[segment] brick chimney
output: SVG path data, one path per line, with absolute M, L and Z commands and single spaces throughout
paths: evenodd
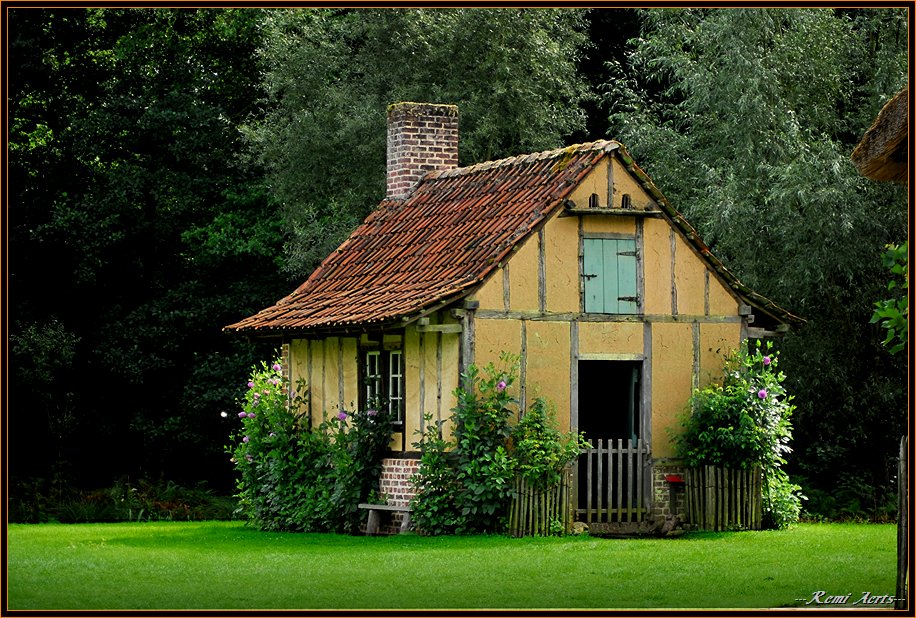
M 387 116 L 387 199 L 405 199 L 422 177 L 429 171 L 458 167 L 458 110 L 456 105 L 403 102 L 389 105 Z

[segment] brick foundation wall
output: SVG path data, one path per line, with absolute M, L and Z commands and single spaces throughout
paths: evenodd
M 381 474 L 379 492 L 386 500 L 389 505 L 407 506 L 415 493 L 409 479 L 419 470 L 419 459 L 403 458 L 385 458 L 382 462 L 382 470 Z M 398 534 L 403 518 L 403 513 L 392 513 L 383 519 L 380 528 L 381 534 Z
M 392 105 L 388 108 L 387 125 L 387 199 L 403 199 L 410 193 L 420 179 L 429 171 L 454 168 L 458 166 L 458 106 L 406 102 Z
M 684 479 L 686 478 L 686 469 L 681 460 L 675 459 L 659 459 L 654 462 L 652 482 L 653 502 L 650 519 L 656 522 L 661 522 L 669 515 L 675 515 L 680 517 L 682 521 L 686 520 L 686 510 L 685 487 L 684 483 L 671 483 L 666 479 L 666 475 L 677 475 Z M 672 511 L 672 490 L 674 494 L 673 509 Z
M 385 458 L 382 462 L 382 468 L 379 493 L 386 498 L 389 505 L 407 506 L 415 493 L 409 479 L 419 470 L 419 459 L 399 458 Z

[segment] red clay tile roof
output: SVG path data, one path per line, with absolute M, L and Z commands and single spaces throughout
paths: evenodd
M 346 330 L 405 321 L 462 297 L 483 281 L 511 251 L 513 247 L 563 204 L 571 191 L 603 156 L 615 150 L 667 213 L 680 219 L 677 224 L 711 256 L 696 233 L 641 171 L 617 141 L 597 141 L 572 147 L 429 173 L 405 200 L 384 200 L 338 249 L 334 250 L 298 289 L 272 306 L 230 326 L 225 330 L 262 334 L 300 333 L 311 330 Z M 716 259 L 715 270 L 728 272 Z M 781 314 L 789 315 L 761 296 Z M 728 273 L 730 284 L 740 282 Z

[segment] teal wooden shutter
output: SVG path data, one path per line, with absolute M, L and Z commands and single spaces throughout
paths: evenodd
M 603 240 L 586 238 L 583 242 L 584 259 L 583 268 L 585 303 L 585 312 L 604 313 L 604 283 L 605 277 L 604 273 Z
M 637 268 L 635 239 L 618 239 L 616 243 L 615 255 L 607 256 L 607 246 L 605 252 L 606 263 L 611 268 L 616 267 L 615 280 L 612 286 L 615 290 L 611 293 L 616 302 L 615 309 L 611 310 L 612 313 L 633 314 L 638 313 Z
M 601 239 L 585 238 L 583 242 L 583 268 L 585 303 L 585 312 L 630 314 L 638 313 L 636 248 L 635 239 Z

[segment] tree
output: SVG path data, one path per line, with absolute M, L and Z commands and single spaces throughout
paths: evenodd
M 300 276 L 336 247 L 384 195 L 386 106 L 399 100 L 458 104 L 461 115 L 461 147 L 459 156 L 463 164 L 559 146 L 565 136 L 584 126 L 584 116 L 579 107 L 586 95 L 585 83 L 577 76 L 576 61 L 586 41 L 581 10 L 548 9 L 297 9 L 269 11 L 266 21 L 266 35 L 260 52 L 266 66 L 267 112 L 263 122 L 250 124 L 247 134 L 269 174 L 271 186 L 290 226 L 287 256 L 289 270 Z
M 885 100 L 898 91 L 906 74 L 906 13 L 900 10 L 752 9 L 646 10 L 641 37 L 633 42 L 627 61 L 614 66 L 616 79 L 607 85 L 611 125 L 675 205 L 697 226 L 715 252 L 749 285 L 808 319 L 808 324 L 782 341 L 783 360 L 797 397 L 795 465 L 818 487 L 832 489 L 842 484 L 878 487 L 890 483 L 896 437 L 902 429 L 905 401 L 903 365 L 882 355 L 876 330 L 867 328 L 873 298 L 880 298 L 882 246 L 902 236 L 906 221 L 900 188 L 874 185 L 857 174 L 848 155 Z
M 219 423 L 219 412 L 231 406 L 255 352 L 250 344 L 225 339 L 220 327 L 278 297 L 286 286 L 279 273 L 281 225 L 262 181 L 260 168 L 243 159 L 238 126 L 257 112 L 259 66 L 254 51 L 261 33 L 255 11 L 151 9 L 10 9 L 10 113 L 12 358 L 11 419 L 14 473 L 48 477 L 52 461 L 79 484 L 106 484 L 123 474 L 190 480 L 231 478 L 221 445 L 228 428 Z
M 908 342 L 908 241 L 900 245 L 890 244 L 882 257 L 885 268 L 889 270 L 893 277 L 887 285 L 888 291 L 898 290 L 898 295 L 892 298 L 875 302 L 875 309 L 870 322 L 879 323 L 886 332 L 886 336 L 882 344 L 888 348 L 891 354 L 896 354 L 905 349 Z

